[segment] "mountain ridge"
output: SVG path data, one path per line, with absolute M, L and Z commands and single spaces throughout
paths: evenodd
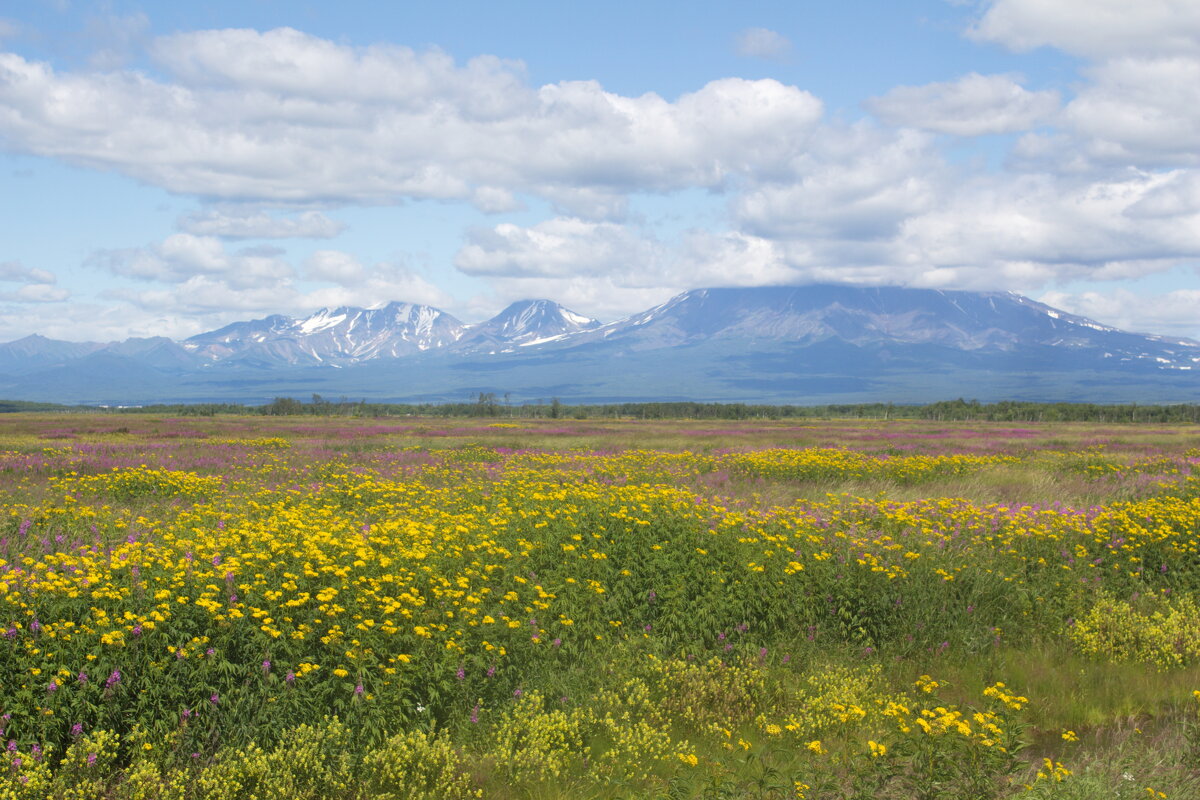
M 299 319 L 279 314 L 233 323 L 177 342 L 161 337 L 103 344 L 59 342 L 35 335 L 0 345 L 0 396 L 36 400 L 111 398 L 111 402 L 235 399 L 249 402 L 316 391 L 399 400 L 414 397 L 460 399 L 464 392 L 518 390 L 519 396 L 534 399 L 547 393 L 566 398 L 610 397 L 798 401 L 815 398 L 936 400 L 964 385 L 981 387 L 1000 399 L 1079 399 L 1194 400 L 1200 385 L 1200 341 L 1128 332 L 1011 293 L 816 284 L 807 286 L 691 289 L 651 308 L 605 324 L 545 299 L 518 301 L 488 320 L 470 324 L 432 306 L 394 301 L 369 308 L 329 307 Z

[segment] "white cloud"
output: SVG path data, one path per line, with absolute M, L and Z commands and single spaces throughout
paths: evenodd
M 699 286 L 745 286 L 781 284 L 803 279 L 803 273 L 786 263 L 776 245 L 765 239 L 736 232 L 714 233 L 697 230 L 686 232 L 677 243 L 667 245 L 634 228 L 608 222 L 597 223 L 573 218 L 555 218 L 527 228 L 509 224 L 471 231 L 467 244 L 460 250 L 454 263 L 465 273 L 486 278 L 499 296 L 507 300 L 535 297 L 551 297 L 581 311 L 608 319 L 644 309 L 678 292 Z
M 71 294 L 67 289 L 49 284 L 29 284 L 19 288 L 14 292 L 0 293 L 0 298 L 9 301 L 35 303 L 61 302 L 69 298 Z
M 57 279 L 54 274 L 42 269 L 27 267 L 18 261 L 0 262 L 0 281 L 13 282 L 25 282 L 39 284 L 55 284 Z
M 164 82 L 133 71 L 61 73 L 12 53 L 0 54 L 0 131 L 11 149 L 116 171 L 177 193 L 235 200 L 331 203 L 391 203 L 403 198 L 472 199 L 484 210 L 511 209 L 510 194 L 528 193 L 552 199 L 586 195 L 620 197 L 631 191 L 667 192 L 693 187 L 720 189 L 735 180 L 778 172 L 803 153 L 805 138 L 821 118 L 822 104 L 812 94 L 773 80 L 721 79 L 670 102 L 653 93 L 631 98 L 606 91 L 593 80 L 528 87 L 519 65 L 484 56 L 460 66 L 440 51 L 417 52 L 396 46 L 352 48 L 288 29 L 265 32 L 226 30 L 181 34 L 156 40 L 151 50 L 173 76 Z
M 482 186 L 475 189 L 472 195 L 471 202 L 476 208 L 485 213 L 496 214 L 522 210 L 525 206 L 508 190 L 496 187 Z
M 16 37 L 20 32 L 20 27 L 15 21 L 4 18 L 0 18 L 0 40 Z
M 896 87 L 883 96 L 866 101 L 867 108 L 888 124 L 913 127 L 960 136 L 974 136 L 1022 131 L 1034 127 L 1050 118 L 1059 109 L 1059 94 L 1054 91 L 1029 91 L 1021 86 L 1016 75 L 983 75 L 971 73 L 955 81 Z
M 769 59 L 779 59 L 787 55 L 791 50 L 791 43 L 787 38 L 775 31 L 759 27 L 745 29 L 737 34 L 735 38 L 735 49 L 738 55 L 745 57 L 751 57 Z
M 1121 58 L 1108 61 L 1085 70 L 1091 81 L 1082 87 L 1064 111 L 1064 126 L 1080 142 L 1086 155 L 1094 161 L 1111 164 L 1136 164 L 1144 166 L 1200 165 L 1200 56 L 1164 58 Z
M 345 285 L 359 284 L 367 278 L 367 271 L 359 261 L 350 254 L 334 250 L 321 250 L 313 253 L 305 262 L 305 277 L 311 280 L 333 282 Z
M 137 280 L 173 283 L 185 283 L 201 276 L 218 276 L 230 286 L 240 289 L 266 289 L 286 283 L 293 274 L 291 267 L 279 257 L 283 252 L 274 248 L 247 248 L 230 254 L 218 238 L 179 233 L 167 237 L 164 241 L 147 247 L 98 251 L 88 259 L 88 263 L 117 275 Z
M 301 290 L 288 279 L 259 285 L 238 285 L 227 276 L 197 274 L 178 284 L 147 289 L 114 289 L 107 292 L 106 297 L 126 303 L 137 309 L 139 314 L 160 314 L 171 320 L 170 329 L 195 333 L 250 316 L 280 313 L 302 315 L 320 308 L 346 305 L 364 307 L 395 300 L 430 304 L 445 308 L 453 299 L 424 279 L 402 268 L 384 264 L 378 265 L 361 278 L 344 285 L 319 287 L 308 291 Z
M 218 236 L 224 238 L 334 238 L 346 228 L 344 224 L 336 221 L 317 211 L 308 211 L 287 217 L 274 216 L 262 210 L 217 207 L 184 215 L 179 221 L 179 227 L 186 232 L 202 236 Z
M 1200 307 L 1200 289 L 1181 289 L 1159 294 L 1138 294 L 1125 289 L 1118 289 L 1108 293 L 1091 291 L 1074 294 L 1060 291 L 1048 291 L 1038 299 L 1042 302 L 1126 330 L 1200 339 L 1200 323 L 1195 310 Z
M 1140 174 L 1119 179 L 1079 180 L 1047 174 L 976 179 L 940 201 L 938 208 L 905 221 L 892 258 L 942 280 L 944 285 L 967 288 L 1004 286 L 1029 291 L 1053 282 L 1073 279 L 1122 280 L 1165 271 L 1187 259 L 1200 256 L 1200 203 L 1195 203 L 1195 175 L 1183 171 L 1163 174 Z
M 974 40 L 999 43 L 1017 51 L 1026 51 L 1042 46 L 1050 46 L 1075 54 L 1095 58 L 1129 55 L 1161 56 L 1167 54 L 1200 53 L 1200 4 L 1192 0 L 1053 0 L 991 0 L 984 14 L 967 33 Z
M 506 223 L 487 229 L 479 228 L 468 232 L 468 243 L 455 256 L 455 266 L 464 273 L 477 276 L 534 277 L 561 277 L 606 275 L 641 271 L 660 258 L 661 247 L 624 226 L 607 222 L 596 223 L 574 218 L 555 218 L 528 228 Z
M 19 303 L 37 303 L 58 302 L 68 299 L 72 294 L 66 289 L 55 285 L 58 279 L 53 273 L 37 268 L 30 268 L 18 261 L 0 262 L 0 282 L 25 284 L 12 291 L 0 291 L 0 301 Z
M 825 128 L 812 138 L 807 156 L 795 163 L 786 180 L 763 182 L 739 195 L 732 203 L 734 215 L 744 230 L 767 238 L 823 240 L 876 240 L 894 235 L 902 221 L 933 207 L 949 182 L 946 167 L 934 150 L 929 135 L 911 130 L 887 131 L 862 122 L 853 126 Z

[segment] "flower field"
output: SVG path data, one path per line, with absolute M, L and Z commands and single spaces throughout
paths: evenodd
M 1200 595 L 1200 440 L 1194 428 L 947 425 L 913 423 L 719 424 L 211 418 L 12 415 L 0 420 L 0 723 L 6 763 L 0 765 L 0 798 L 355 798 L 762 797 L 789 798 L 1200 797 Z

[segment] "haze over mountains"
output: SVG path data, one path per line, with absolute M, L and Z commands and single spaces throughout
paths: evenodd
M 327 308 L 301 320 L 279 315 L 233 324 L 177 342 L 159 336 L 105 344 L 61 342 L 34 335 L 0 346 L 0 398 L 106 404 L 222 401 L 256 403 L 278 396 L 307 397 L 310 393 L 385 401 L 470 401 L 480 392 L 510 393 L 513 403 L 558 397 L 567 402 L 686 400 L 791 403 L 870 402 L 923 402 L 951 398 L 1141 402 L 1195 402 L 1200 388 L 1200 342 L 1121 331 L 1011 293 L 819 286 L 697 289 L 624 319 L 603 325 L 547 299 L 516 302 L 490 320 L 470 325 L 433 307 L 394 301 L 375 308 Z

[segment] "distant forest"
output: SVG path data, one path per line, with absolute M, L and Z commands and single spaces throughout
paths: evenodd
M 731 419 L 893 419 L 951 421 L 1056 422 L 1171 423 L 1200 423 L 1200 404 L 1147 405 L 1129 404 L 1049 403 L 1010 401 L 991 403 L 960 399 L 920 405 L 881 403 L 833 405 L 762 405 L 735 403 L 656 402 L 568 405 L 553 397 L 549 402 L 513 404 L 491 393 L 480 393 L 473 402 L 405 404 L 328 399 L 316 394 L 307 402 L 282 396 L 264 405 L 220 404 L 173 404 L 120 408 L 104 408 L 0 400 L 0 413 L 35 412 L 139 414 L 163 414 L 183 416 L 210 416 L 232 414 L 282 416 L 451 417 L 582 419 Z

